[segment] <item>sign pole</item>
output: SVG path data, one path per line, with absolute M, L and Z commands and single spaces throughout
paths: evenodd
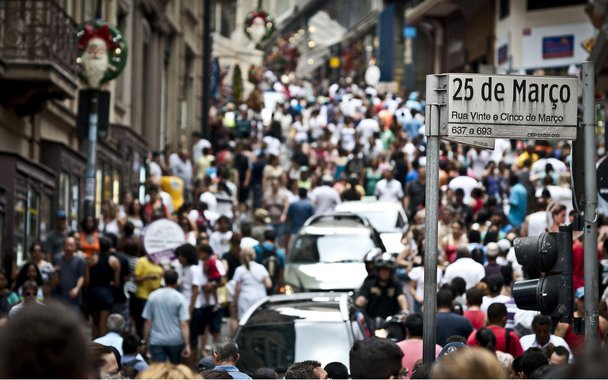
M 87 160 L 86 171 L 84 207 L 85 216 L 90 216 L 95 217 L 95 210 L 96 166 L 96 156 L 98 127 L 98 91 L 94 90 L 91 94 L 89 122 Z
M 584 208 L 584 279 L 585 297 L 584 301 L 585 313 L 585 335 L 584 339 L 586 354 L 590 354 L 600 347 L 598 328 L 599 328 L 599 304 L 597 242 L 597 207 L 598 203 L 596 181 L 596 161 L 595 106 L 594 67 L 592 62 L 585 62 L 582 66 L 583 104 L 583 117 L 584 139 L 586 146 L 584 164 L 585 178 L 584 183 L 585 187 Z
M 423 335 L 423 363 L 432 363 L 435 359 L 436 331 L 436 322 L 437 306 L 436 302 L 437 290 L 437 264 L 439 189 L 439 150 L 440 128 L 440 100 L 437 92 L 439 85 L 439 77 L 435 75 L 427 75 L 426 80 L 427 91 L 426 95 L 427 101 L 426 114 L 427 118 L 426 129 L 427 140 L 426 151 L 425 220 L 426 237 L 424 263 L 424 276 Z

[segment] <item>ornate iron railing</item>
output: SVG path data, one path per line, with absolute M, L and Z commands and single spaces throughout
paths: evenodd
M 77 51 L 76 36 L 77 29 L 76 24 L 73 20 L 61 7 L 55 0 L 0 0 L 0 57 L 6 62 L 48 62 L 55 63 L 69 74 L 75 77 L 77 73 L 76 58 Z

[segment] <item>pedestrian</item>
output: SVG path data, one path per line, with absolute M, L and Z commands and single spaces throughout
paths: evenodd
M 538 315 L 533 318 L 532 324 L 533 334 L 525 335 L 520 338 L 520 342 L 523 350 L 525 351 L 532 347 L 537 347 L 543 349 L 554 347 L 563 347 L 567 350 L 568 354 L 567 360 L 572 362 L 573 358 L 570 348 L 564 339 L 551 333 L 552 321 L 550 316 Z
M 355 341 L 349 352 L 349 363 L 352 379 L 379 379 L 402 378 L 404 373 L 402 363 L 403 353 L 397 344 L 389 339 L 372 337 L 361 340 Z
M 264 233 L 264 238 L 262 243 L 254 247 L 255 255 L 255 261 L 265 267 L 269 274 L 272 284 L 272 288 L 268 290 L 268 294 L 277 294 L 282 287 L 284 287 L 285 283 L 284 273 L 286 260 L 284 251 L 277 246 L 275 241 L 277 237 L 273 229 L 267 229 Z
M 389 253 L 385 253 L 375 258 L 376 276 L 370 281 L 364 282 L 358 293 L 355 303 L 359 308 L 364 309 L 368 317 L 375 319 L 383 319 L 401 312 L 409 312 L 407 300 L 403 292 L 403 285 L 394 277 L 395 273 L 396 263 L 395 258 Z
M 37 266 L 32 262 L 28 261 L 21 267 L 17 275 L 17 277 L 13 286 L 13 290 L 23 299 L 24 295 L 24 291 L 23 287 L 24 283 L 28 281 L 32 281 L 36 283 L 38 292 L 36 296 L 39 300 L 44 300 L 44 296 L 42 286 L 43 286 L 43 282 L 41 273 Z
M 105 237 L 99 238 L 100 252 L 93 254 L 86 259 L 87 263 L 85 274 L 86 284 L 87 284 L 85 296 L 86 304 L 86 310 L 91 314 L 92 320 L 92 336 L 95 338 L 105 335 L 106 331 L 106 321 L 114 303 L 114 288 L 118 288 L 121 284 L 120 275 L 120 261 L 114 256 L 110 256 L 111 240 Z
M 44 306 L 34 305 L 23 309 L 16 318 L 11 318 L 4 329 L 0 333 L 0 378 L 88 378 L 89 361 L 86 338 L 78 315 L 70 308 L 58 303 L 52 302 Z
M 9 317 L 14 318 L 16 314 L 22 311 L 23 309 L 28 308 L 34 305 L 45 305 L 40 301 L 38 300 L 36 296 L 40 290 L 40 288 L 36 282 L 31 280 L 26 280 L 21 287 L 22 291 L 22 302 L 15 305 L 10 309 L 9 313 Z
M 89 364 L 90 376 L 91 378 L 106 379 L 116 378 L 120 373 L 122 364 L 121 355 L 117 353 L 115 348 L 110 346 L 106 346 L 96 343 L 90 343 L 88 349 L 91 360 Z
M 460 246 L 456 252 L 456 261 L 448 265 L 444 272 L 444 275 L 442 279 L 442 284 L 449 284 L 456 277 L 461 277 L 465 279 L 466 283 L 466 288 L 468 289 L 477 285 L 485 276 L 485 267 L 471 258 L 471 254 L 466 246 Z
M 446 288 L 441 288 L 437 294 L 436 339 L 436 343 L 441 346 L 445 346 L 449 337 L 456 336 L 460 336 L 466 339 L 473 331 L 473 327 L 471 323 L 467 318 L 452 312 L 453 298 L 453 294 L 451 290 Z
M 99 236 L 96 225 L 95 220 L 92 216 L 87 216 L 82 219 L 80 226 L 81 227 L 79 248 L 83 253 L 85 257 L 89 257 L 95 253 L 99 253 L 100 249 L 99 240 Z
M 212 355 L 215 366 L 212 370 L 219 371 L 225 371 L 234 379 L 251 379 L 250 376 L 240 371 L 236 366 L 237 363 L 240 357 L 237 344 L 229 338 L 223 337 L 213 344 L 212 349 Z
M 165 362 L 163 363 L 154 363 L 150 365 L 148 369 L 139 374 L 138 378 L 143 379 L 201 379 L 202 377 L 194 372 L 188 367 L 182 364 L 174 364 Z
M 252 305 L 267 294 L 267 289 L 272 289 L 272 282 L 269 274 L 265 267 L 255 261 L 255 252 L 251 249 L 243 249 L 241 253 L 241 265 L 236 270 L 234 275 L 235 287 L 233 307 L 236 312 L 236 317 L 240 320 Z
M 311 193 L 312 203 L 313 206 L 317 215 L 333 211 L 337 205 L 341 203 L 340 193 L 332 187 L 333 179 L 331 175 L 324 175 L 321 179 L 321 184 L 313 189 Z
M 75 237 L 67 237 L 64 242 L 63 252 L 58 254 L 54 258 L 54 264 L 56 280 L 54 281 L 56 285 L 53 290 L 53 294 L 61 300 L 67 303 L 76 309 L 80 309 L 82 302 L 82 291 L 85 281 L 85 261 L 83 257 L 75 255 L 77 245 Z
M 507 311 L 506 306 L 502 303 L 494 303 L 489 306 L 487 313 L 487 317 L 488 321 L 487 326 L 494 334 L 496 337 L 496 350 L 511 354 L 514 358 L 520 356 L 524 353 L 519 338 L 515 332 L 510 329 L 504 329 L 507 321 Z M 475 334 L 474 332 L 468 336 L 467 343 L 470 347 L 476 345 Z
M 52 286 L 51 282 L 54 269 L 52 264 L 44 259 L 44 255 L 43 246 L 41 242 L 33 242 L 30 248 L 31 259 L 33 264 L 37 266 L 42 278 L 42 290 L 44 298 L 48 298 L 51 294 Z
M 438 379 L 454 379 L 473 378 L 496 379 L 502 379 L 506 378 L 506 372 L 496 357 L 496 356 L 487 350 L 473 347 L 474 348 L 464 348 L 443 357 L 434 364 L 431 373 L 431 378 Z
M 305 188 L 298 188 L 298 195 L 299 199 L 295 202 L 291 203 L 288 208 L 286 217 L 287 229 L 286 237 L 284 246 L 289 248 L 289 242 L 291 235 L 297 234 L 306 221 L 315 214 L 314 208 L 308 198 L 308 190 Z
M 404 378 L 409 378 L 414 371 L 414 364 L 423 357 L 423 320 L 421 314 L 409 314 L 404 322 L 406 334 L 406 339 L 397 343 L 397 344 L 404 354 L 402 360 L 402 366 L 405 371 L 408 371 Z M 435 344 L 435 356 L 438 356 L 442 349 L 442 346 Z
M 284 233 L 284 226 L 286 219 L 287 211 L 289 204 L 289 200 L 288 193 L 277 177 L 271 178 L 269 189 L 264 194 L 262 202 L 262 207 L 268 211 L 271 226 L 275 229 L 278 241 L 280 241 Z
M 10 308 L 19 302 L 19 297 L 16 293 L 7 288 L 8 282 L 5 271 L 0 269 L 0 318 L 4 318 L 9 312 Z
M 129 306 L 131 318 L 135 324 L 137 335 L 143 336 L 143 328 L 144 322 L 142 318 L 142 313 L 150 294 L 155 290 L 161 287 L 161 281 L 163 274 L 163 268 L 152 260 L 147 254 L 137 259 L 134 270 L 134 281 L 136 285 L 134 296 L 130 298 L 130 304 Z
M 150 295 L 141 316 L 146 320 L 144 327 L 144 339 L 148 344 L 152 362 L 163 362 L 167 360 L 174 364 L 179 364 L 182 357 L 187 358 L 191 355 L 190 346 L 190 339 L 188 303 L 183 295 L 177 290 L 179 277 L 176 271 L 171 269 L 164 273 L 165 287 L 153 291 Z
M 45 241 L 46 255 L 46 260 L 52 261 L 55 256 L 61 252 L 64 246 L 64 242 L 68 235 L 67 215 L 64 210 L 58 210 L 55 214 L 54 224 L 54 228 L 48 233 Z
M 135 378 L 149 367 L 146 361 L 140 356 L 140 347 L 143 347 L 143 343 L 138 336 L 129 333 L 123 340 L 121 349 L 122 355 L 122 373 L 125 378 L 133 379 Z
M 321 363 L 315 360 L 305 360 L 305 361 L 293 363 L 292 365 L 287 368 L 285 375 L 285 379 L 328 379 L 328 374 L 325 369 L 321 365 Z
M 486 313 L 480 309 L 482 304 L 483 296 L 483 291 L 477 287 L 473 287 L 466 291 L 466 302 L 467 308 L 462 315 L 469 320 L 475 329 L 480 329 L 486 325 Z

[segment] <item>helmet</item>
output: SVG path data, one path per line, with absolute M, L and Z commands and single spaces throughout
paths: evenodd
M 364 258 L 364 262 L 367 263 L 373 263 L 375 262 L 375 258 L 381 255 L 382 254 L 382 250 L 379 248 L 376 247 L 371 249 L 365 254 Z
M 396 260 L 393 254 L 384 252 L 386 253 L 384 253 L 376 257 L 374 261 L 376 269 L 377 268 L 384 268 L 388 269 L 393 270 L 396 268 Z

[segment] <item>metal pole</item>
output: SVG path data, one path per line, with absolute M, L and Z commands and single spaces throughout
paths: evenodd
M 94 89 L 91 93 L 88 138 L 88 146 L 85 187 L 84 210 L 85 216 L 90 216 L 95 217 L 95 200 L 96 178 L 96 150 L 98 131 L 98 91 Z
M 203 79 L 202 88 L 202 99 L 201 122 L 201 131 L 203 138 L 209 139 L 209 115 L 210 99 L 211 95 L 210 92 L 211 61 L 211 46 L 212 42 L 211 29 L 211 6 L 212 0 L 204 0 L 204 5 L 203 40 L 203 70 L 202 75 Z
M 597 239 L 597 202 L 598 204 L 596 181 L 596 155 L 597 149 L 595 129 L 596 125 L 595 118 L 595 91 L 594 82 L 595 78 L 593 62 L 585 62 L 582 67 L 583 101 L 583 117 L 584 137 L 586 146 L 584 164 L 585 177 L 584 182 L 585 187 L 584 208 L 584 279 L 585 297 L 584 301 L 585 311 L 585 349 L 587 354 L 594 352 L 600 345 L 598 329 L 599 329 L 599 305 Z
M 439 143 L 440 115 L 436 90 L 439 84 L 438 76 L 428 74 L 426 82 L 428 104 L 426 109 L 427 123 L 426 181 L 425 196 L 425 219 L 426 238 L 424 262 L 424 284 L 423 353 L 423 363 L 432 363 L 435 359 L 436 329 L 436 322 L 437 306 L 436 302 L 437 290 L 437 255 L 438 239 L 439 177 Z

